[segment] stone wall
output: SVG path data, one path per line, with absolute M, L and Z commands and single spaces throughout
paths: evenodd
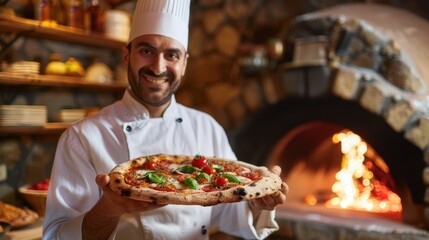
M 233 128 L 242 120 L 240 116 L 244 116 L 257 108 L 254 98 L 260 96 L 252 86 L 274 71 L 279 64 L 291 57 L 292 52 L 288 45 L 284 46 L 285 55 L 280 58 L 269 54 L 268 50 L 275 40 L 283 41 L 294 18 L 299 15 L 338 4 L 352 2 L 350 1 L 292 1 L 278 0 L 268 1 L 252 0 L 238 1 L 203 0 L 192 2 L 190 42 L 190 62 L 184 84 L 178 94 L 178 100 L 187 105 L 195 107 L 210 113 L 227 129 Z M 425 14 L 416 6 L 422 6 L 423 1 L 351 1 L 387 4 L 407 9 L 423 16 Z M 238 101 L 244 101 L 251 106 L 245 109 L 238 109 L 233 106 Z M 265 91 L 272 91 L 270 83 L 263 83 Z M 270 98 L 263 101 L 273 101 L 276 96 L 269 93 Z M 238 99 L 244 90 L 244 99 Z

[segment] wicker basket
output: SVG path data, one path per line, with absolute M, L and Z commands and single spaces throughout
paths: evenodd
M 39 214 L 39 216 L 44 216 L 45 214 L 46 205 L 47 191 L 45 190 L 34 190 L 28 189 L 29 185 L 26 185 L 19 188 L 19 193 L 22 194 L 25 200 L 31 207 L 31 208 Z

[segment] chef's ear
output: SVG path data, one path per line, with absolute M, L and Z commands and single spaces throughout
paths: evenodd
M 130 43 L 127 45 L 122 47 L 121 54 L 122 52 L 122 57 L 121 62 L 122 60 L 122 66 L 125 68 L 129 67 L 128 66 L 130 53 L 131 47 L 131 43 Z
M 185 75 L 187 66 L 187 62 L 189 57 L 189 53 L 187 52 L 186 51 L 184 58 L 183 66 L 181 76 L 183 77 Z

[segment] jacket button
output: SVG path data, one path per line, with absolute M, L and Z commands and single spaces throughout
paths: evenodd
M 131 132 L 132 131 L 132 127 L 130 126 L 126 126 L 126 131 Z
M 177 117 L 176 122 L 181 123 L 183 121 L 182 118 L 178 118 Z

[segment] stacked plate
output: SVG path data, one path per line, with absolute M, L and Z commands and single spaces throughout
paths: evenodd
M 47 107 L 38 105 L 0 105 L 0 126 L 44 126 L 47 121 Z
M 60 115 L 59 117 L 61 121 L 61 122 L 70 123 L 71 123 L 80 119 L 86 116 L 86 110 L 84 109 L 62 109 L 59 114 Z
M 18 61 L 13 63 L 9 66 L 9 67 L 5 69 L 5 72 L 16 73 L 35 74 L 39 74 L 40 63 L 39 62 L 29 61 Z

